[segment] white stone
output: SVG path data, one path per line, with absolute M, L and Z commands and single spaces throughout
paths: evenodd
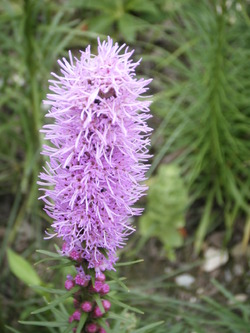
M 225 250 L 218 249 L 211 247 L 209 248 L 208 248 L 204 254 L 205 259 L 203 265 L 202 264 L 202 269 L 206 272 L 211 272 L 223 265 L 228 261 L 229 257 L 228 252 Z
M 248 298 L 246 294 L 236 294 L 235 296 L 235 300 L 241 302 L 245 302 L 247 299 Z
M 238 257 L 245 256 L 250 257 L 250 245 L 246 246 L 248 247 L 243 246 L 242 242 L 237 244 L 232 248 L 231 252 L 233 257 L 237 258 Z
M 229 271 L 231 270 L 226 270 L 224 274 L 225 280 L 227 283 L 232 281 L 233 277 L 231 272 Z
M 194 283 L 195 279 L 192 275 L 188 274 L 184 274 L 177 276 L 175 279 L 176 284 L 180 286 L 187 287 L 187 288 L 191 286 Z
M 238 294 L 234 295 L 234 300 L 230 300 L 229 303 L 231 305 L 235 304 L 237 302 L 246 302 L 248 298 L 249 297 L 245 294 Z
M 233 268 L 234 273 L 236 276 L 240 276 L 243 275 L 244 271 L 244 268 L 239 264 L 235 264 Z
M 236 10 L 240 12 L 241 10 L 242 12 L 242 6 L 239 2 L 237 3 L 236 4 Z
M 197 289 L 197 294 L 200 295 L 204 293 L 204 289 L 200 287 L 200 288 Z
M 191 297 L 189 300 L 190 303 L 196 303 L 197 302 L 197 298 L 195 297 Z

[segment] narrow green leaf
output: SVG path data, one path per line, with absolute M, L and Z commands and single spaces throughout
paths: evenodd
M 102 313 L 106 313 L 105 312 L 100 296 L 97 294 L 93 296 L 95 297 L 94 298 Z
M 21 256 L 19 255 L 9 248 L 7 251 L 7 256 L 10 269 L 13 274 L 22 281 L 26 284 L 28 285 L 32 284 L 39 285 L 41 284 L 41 280 L 36 272 L 30 263 L 25 259 Z
M 144 262 L 144 259 L 139 259 L 137 260 L 128 262 L 124 262 L 118 263 L 115 265 L 118 267 L 122 266 L 126 266 L 135 264 L 139 263 Z
M 109 284 L 110 285 L 118 283 L 114 280 L 112 280 L 108 282 Z M 121 281 L 127 280 L 127 278 L 126 277 L 122 277 L 118 279 Z M 127 292 L 127 287 L 126 290 Z
M 39 286 L 35 286 L 31 285 L 30 287 L 33 289 L 46 292 L 49 293 L 55 294 L 59 294 L 63 295 L 65 294 L 65 290 L 57 289 L 50 288 Z
M 129 290 L 127 286 L 121 281 L 122 279 L 117 277 L 116 274 L 115 274 L 112 272 L 108 272 L 108 276 L 111 278 L 118 284 L 127 292 L 129 292 Z
M 63 295 L 57 298 L 46 306 L 36 310 L 33 312 L 31 313 L 34 314 L 35 314 L 43 312 L 49 310 L 59 304 L 64 301 L 69 297 L 79 290 L 79 287 L 74 287 L 69 291 L 67 292 Z
M 140 310 L 134 307 L 129 306 L 126 304 L 122 302 L 117 300 L 116 298 L 112 297 L 109 296 L 108 298 L 114 303 L 121 307 L 132 311 L 140 314 L 144 314 L 145 313 Z
M 61 333 L 71 333 L 73 328 L 75 327 L 75 322 L 74 321 Z
M 6 328 L 10 331 L 14 333 L 21 333 L 21 332 L 9 326 L 5 325 L 5 329 Z
M 152 324 L 148 324 L 150 325 L 145 326 L 142 328 L 132 331 L 132 333 L 142 333 L 146 332 L 151 329 L 163 324 L 164 322 L 165 321 L 160 321 Z
M 129 316 L 123 315 L 125 316 L 119 315 L 113 312 L 109 312 L 108 314 L 108 318 L 122 321 L 126 322 L 130 322 L 131 320 Z
M 73 262 L 69 262 L 71 261 L 67 262 L 63 263 L 63 262 L 57 265 L 54 265 L 47 268 L 51 270 L 65 267 L 73 266 Z
M 51 261 L 55 261 L 59 260 L 63 263 L 67 263 L 71 262 L 71 264 L 73 263 L 66 258 L 61 258 L 61 259 L 57 257 L 54 258 L 50 257 L 48 258 L 44 258 L 40 260 L 33 264 L 35 265 L 35 266 L 40 264 L 41 263 Z
M 76 333 L 81 333 L 82 330 L 87 319 L 88 315 L 87 313 L 83 313 L 80 319 L 79 323 L 77 327 Z
M 38 321 L 19 321 L 20 324 L 29 325 L 39 326 L 50 327 L 65 327 L 68 323 L 67 321 L 63 322 L 59 322 L 55 321 L 54 322 Z
M 62 257 L 61 255 L 50 251 L 42 250 L 36 250 L 36 252 L 46 255 L 50 257 L 61 259 Z

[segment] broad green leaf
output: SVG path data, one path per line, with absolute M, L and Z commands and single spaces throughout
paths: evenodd
M 109 32 L 109 29 L 112 24 L 114 21 L 114 17 L 105 15 L 98 15 L 98 17 L 93 17 L 89 22 L 89 28 L 92 29 L 90 30 L 95 32 L 102 33 Z
M 122 15 L 118 22 L 118 24 L 119 28 L 123 35 L 129 42 L 133 42 L 135 40 L 136 34 L 139 31 L 146 28 L 147 26 L 146 22 L 145 22 L 138 18 L 132 15 L 126 13 Z
M 29 285 L 40 285 L 42 282 L 35 270 L 29 262 L 21 256 L 9 248 L 7 251 L 7 255 L 9 266 L 11 271 L 15 276 L 26 284 Z
M 127 4 L 126 9 L 140 13 L 145 12 L 154 15 L 160 14 L 156 6 L 152 1 L 148 0 L 132 0 L 134 1 L 129 1 L 128 6 Z

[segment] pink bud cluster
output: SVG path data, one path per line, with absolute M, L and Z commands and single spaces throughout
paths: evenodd
M 81 321 L 80 320 L 83 313 L 88 313 L 88 318 L 86 324 L 82 332 L 93 333 L 104 333 L 107 331 L 96 322 L 97 319 L 102 317 L 110 310 L 111 306 L 111 302 L 103 297 L 108 293 L 110 289 L 109 285 L 105 282 L 106 278 L 104 274 L 100 273 L 96 277 L 94 285 L 88 276 L 78 273 L 74 278 L 68 274 L 65 284 L 65 289 L 70 290 L 75 286 L 79 286 L 82 288 L 74 294 L 74 304 L 75 310 L 73 314 L 69 317 L 69 323 Z M 94 294 L 98 294 L 102 297 L 101 301 L 104 310 L 103 314 L 102 310 L 93 299 Z

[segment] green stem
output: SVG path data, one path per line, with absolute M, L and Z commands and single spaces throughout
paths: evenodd
M 214 190 L 211 190 L 208 195 L 205 207 L 204 212 L 197 231 L 196 233 L 196 237 L 194 247 L 195 247 L 195 251 L 197 254 L 199 253 L 205 236 L 208 230 L 209 224 L 211 224 L 211 214 L 214 198 Z

